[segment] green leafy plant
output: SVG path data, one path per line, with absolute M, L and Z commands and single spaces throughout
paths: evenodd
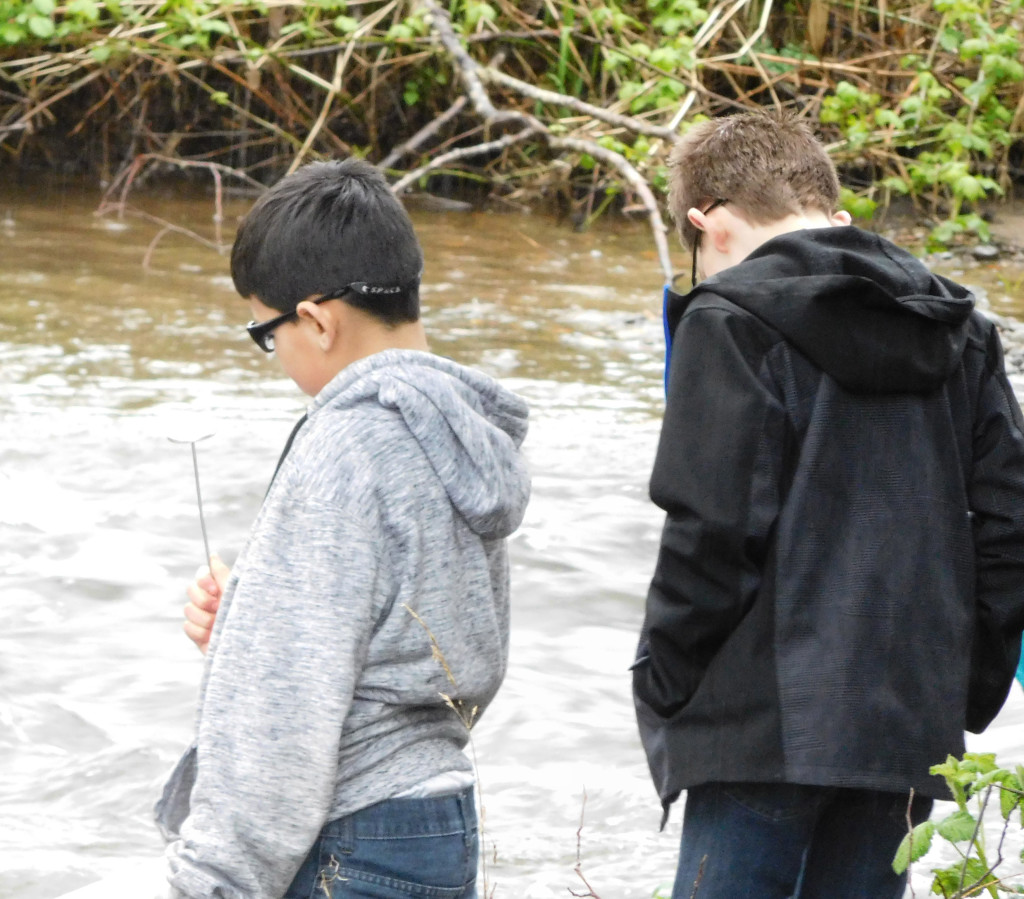
M 900 845 L 893 863 L 894 871 L 902 873 L 928 852 L 938 835 L 956 851 L 957 859 L 953 864 L 931 870 L 934 876 L 930 892 L 950 899 L 963 899 L 985 893 L 994 899 L 1003 896 L 1024 894 L 1024 886 L 1007 884 L 995 873 L 1002 861 L 1005 838 L 1015 818 L 1018 826 L 1024 826 L 1021 817 L 1021 801 L 1024 797 L 1024 767 L 1017 765 L 1014 770 L 998 766 L 995 754 L 966 753 L 961 761 L 950 755 L 945 763 L 931 767 L 931 773 L 944 778 L 954 798 L 957 809 L 940 821 L 928 820 L 911 829 Z M 993 798 L 997 801 L 1004 824 L 997 846 L 989 846 L 983 823 L 984 815 Z
M 674 107 L 687 90 L 687 85 L 677 76 L 680 71 L 692 70 L 696 64 L 693 36 L 709 15 L 704 5 L 694 0 L 648 0 L 649 25 L 627 15 L 614 3 L 608 2 L 600 21 L 613 21 L 621 39 L 618 45 L 604 50 L 603 67 L 605 73 L 614 75 L 619 81 L 618 95 L 621 100 L 627 102 L 632 113 Z
M 903 57 L 902 68 L 914 72 L 914 79 L 895 104 L 883 105 L 879 95 L 844 80 L 822 104 L 821 121 L 839 126 L 850 156 L 875 156 L 888 171 L 878 185 L 887 193 L 907 195 L 926 204 L 931 214 L 940 219 L 932 230 L 930 243 L 934 249 L 967 237 L 990 241 L 989 226 L 977 210 L 981 202 L 1003 195 L 1005 187 L 990 173 L 1005 165 L 1008 150 L 1014 142 L 1014 88 L 1024 77 L 1024 68 L 1019 59 L 1020 34 L 1017 22 L 1022 0 L 997 5 L 990 0 L 939 0 L 933 5 L 941 15 L 930 52 Z M 934 71 L 938 52 L 957 54 L 960 73 L 945 82 Z
M 70 0 L 59 13 L 55 0 L 0 0 L 0 46 L 40 45 L 55 41 L 61 41 L 70 36 L 89 31 L 100 18 L 102 6 L 97 0 Z

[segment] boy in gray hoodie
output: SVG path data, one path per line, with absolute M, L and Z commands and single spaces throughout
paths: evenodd
M 343 895 L 475 897 L 477 830 L 472 767 L 462 751 L 471 725 L 494 696 L 507 668 L 509 580 L 505 540 L 521 523 L 530 489 L 520 449 L 527 427 L 527 405 L 489 377 L 429 353 L 417 298 L 423 258 L 410 221 L 377 169 L 358 160 L 310 164 L 284 179 L 258 201 L 240 228 L 232 253 L 233 283 L 254 309 L 249 334 L 313 400 L 285 450 L 251 533 L 231 572 L 220 563 L 190 587 L 186 631 L 206 654 L 194 743 L 179 763 L 156 810 L 168 843 L 169 879 L 175 899 L 307 899 L 312 895 Z

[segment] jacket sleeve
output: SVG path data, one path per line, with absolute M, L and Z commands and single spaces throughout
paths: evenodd
M 709 663 L 751 605 L 759 586 L 769 532 L 778 514 L 780 473 L 786 437 L 784 409 L 774 392 L 765 361 L 768 349 L 779 337 L 738 308 L 711 305 L 690 309 L 680 322 L 674 338 L 666 411 L 651 482 L 651 499 L 667 513 L 656 568 L 649 590 L 637 661 L 633 666 L 635 699 L 664 718 L 676 712 L 694 694 Z
M 1021 647 L 1021 632 L 1024 627 L 1024 424 L 1020 408 L 1005 374 L 999 335 L 992 327 L 987 350 L 987 376 L 982 383 L 974 429 L 973 464 L 969 487 L 969 503 L 973 515 L 976 571 L 975 623 L 966 727 L 973 732 L 982 732 L 1003 706 L 1013 680 Z
M 333 800 L 342 727 L 353 696 L 376 615 L 374 605 L 379 567 L 374 542 L 364 527 L 336 507 L 314 499 L 294 496 L 262 512 L 240 561 L 225 620 L 218 622 L 207 673 L 197 740 L 196 779 L 180 837 L 168 850 L 174 896 L 196 899 L 268 899 L 283 895 L 326 820 Z

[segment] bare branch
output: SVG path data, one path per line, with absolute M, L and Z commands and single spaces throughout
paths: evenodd
M 493 122 L 520 119 L 520 113 L 498 111 L 494 106 L 479 76 L 479 65 L 466 51 L 452 26 L 449 12 L 442 8 L 433 0 L 419 0 L 420 5 L 425 8 L 428 20 L 444 47 L 451 57 L 461 78 L 467 94 L 476 112 L 488 122 Z
M 667 230 L 656 200 L 649 184 L 629 162 L 625 157 L 594 142 L 573 138 L 550 136 L 547 139 L 550 146 L 588 154 L 614 168 L 637 194 L 647 211 L 663 274 L 667 281 L 671 279 L 673 272 L 667 238 Z
M 459 148 L 440 155 L 414 170 L 409 172 L 392 185 L 392 190 L 396 195 L 400 194 L 411 184 L 427 173 L 457 160 L 499 151 L 524 141 L 534 133 L 532 128 L 528 127 L 518 132 L 513 132 L 499 139 L 468 147 Z
M 380 169 L 388 169 L 395 165 L 403 156 L 414 151 L 459 114 L 469 102 L 464 95 L 457 98 L 453 104 L 444 112 L 435 118 L 405 142 L 392 150 L 379 164 Z
M 641 119 L 625 116 L 567 95 L 536 87 L 506 74 L 492 67 L 478 67 L 477 73 L 481 80 L 501 85 L 529 98 L 570 109 L 620 128 L 634 132 L 651 136 L 672 139 L 675 135 L 675 129 L 651 124 Z
M 582 869 L 581 850 L 581 843 L 587 797 L 586 790 L 584 789 L 581 807 L 580 823 L 576 834 L 577 840 L 576 865 L 574 867 L 574 871 L 588 890 L 584 893 L 569 889 L 570 894 L 578 899 L 600 899 L 599 895 L 595 893 L 593 888 L 583 873 Z

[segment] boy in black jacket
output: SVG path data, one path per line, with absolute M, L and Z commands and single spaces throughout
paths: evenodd
M 671 341 L 666 414 L 651 483 L 651 496 L 667 515 L 634 670 L 634 692 L 641 735 L 665 812 L 684 789 L 687 797 L 675 899 L 723 897 L 865 899 L 902 896 L 905 882 L 890 865 L 909 818 L 919 823 L 946 789 L 928 767 L 964 751 L 963 730 L 982 731 L 1003 705 L 1017 665 L 1024 612 L 1024 420 L 1005 376 L 999 336 L 964 288 L 930 273 L 915 257 L 877 236 L 852 227 L 847 213 L 836 211 L 840 187 L 831 161 L 808 127 L 793 118 L 746 113 L 693 126 L 673 152 L 670 206 L 704 280 L 685 296 L 669 293 L 665 325 Z

